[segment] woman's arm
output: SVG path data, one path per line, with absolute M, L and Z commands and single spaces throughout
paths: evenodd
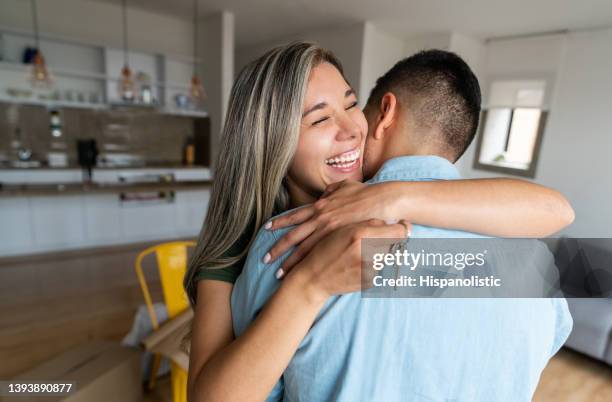
M 574 212 L 567 200 L 558 192 L 543 186 L 522 180 L 500 178 L 417 182 L 387 182 L 370 185 L 346 181 L 330 186 L 322 198 L 313 204 L 277 218 L 267 228 L 275 229 L 295 224 L 299 226 L 286 234 L 270 251 L 270 262 L 275 260 L 295 244 L 301 244 L 283 264 L 282 269 L 286 272 L 296 263 L 330 230 L 349 223 L 375 218 L 386 220 L 405 219 L 413 223 L 451 229 L 456 229 L 500 237 L 544 237 L 554 233 L 573 222 Z
M 194 316 L 190 355 L 188 394 L 188 402 L 257 401 L 263 402 L 281 376 L 289 361 L 314 320 L 324 301 L 312 296 L 308 286 L 301 286 L 302 277 L 296 268 L 297 275 L 288 276 L 261 314 L 242 336 L 234 340 L 230 303 L 232 284 L 202 279 L 198 284 L 198 297 Z
M 232 284 L 209 280 L 201 280 L 198 284 L 198 295 L 193 322 L 188 383 L 188 398 L 189 402 L 264 401 L 281 376 L 300 343 L 312 325 L 317 314 L 330 295 L 355 291 L 361 288 L 361 239 L 366 237 L 396 239 L 406 235 L 404 224 L 386 225 L 382 221 L 361 223 L 343 227 L 329 234 L 324 241 L 313 249 L 313 256 L 306 257 L 282 283 L 279 289 L 269 300 L 263 310 L 243 334 L 234 341 L 233 336 L 230 300 Z

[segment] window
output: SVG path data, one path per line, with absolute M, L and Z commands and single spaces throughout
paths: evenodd
M 477 146 L 477 150 L 474 161 L 474 168 L 529 177 L 535 177 L 535 172 L 542 136 L 548 113 L 544 106 L 547 86 L 547 80 L 498 80 L 492 82 L 489 92 L 488 103 L 483 109 Z

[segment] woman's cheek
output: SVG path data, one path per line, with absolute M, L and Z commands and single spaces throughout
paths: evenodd
M 362 136 L 364 139 L 368 132 L 368 123 L 366 118 L 365 115 L 361 109 L 356 109 L 355 114 L 356 122 L 359 126 L 361 130 Z

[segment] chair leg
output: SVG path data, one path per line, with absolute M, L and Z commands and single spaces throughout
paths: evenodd
M 172 386 L 173 402 L 187 402 L 187 372 L 179 366 L 172 362 L 171 371 L 171 378 Z
M 160 367 L 161 361 L 162 356 L 158 354 L 154 354 L 153 357 L 153 361 L 151 367 L 151 371 L 149 380 L 148 387 L 149 390 L 153 390 L 156 384 L 157 373 L 158 373 Z

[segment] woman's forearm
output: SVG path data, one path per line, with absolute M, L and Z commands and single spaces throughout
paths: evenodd
M 295 274 L 287 277 L 259 315 L 242 335 L 213 355 L 204 365 L 197 375 L 190 396 L 190 402 L 255 401 L 264 401 L 286 368 L 299 345 L 314 321 L 325 300 L 320 294 L 310 290 L 308 278 L 297 269 Z
M 551 235 L 573 222 L 574 212 L 567 200 L 557 191 L 527 181 L 511 179 L 471 179 L 465 180 L 419 182 L 389 182 L 380 184 L 387 187 L 384 197 L 391 200 L 388 214 L 398 219 L 403 218 L 417 224 L 461 230 L 501 237 L 543 237 Z

